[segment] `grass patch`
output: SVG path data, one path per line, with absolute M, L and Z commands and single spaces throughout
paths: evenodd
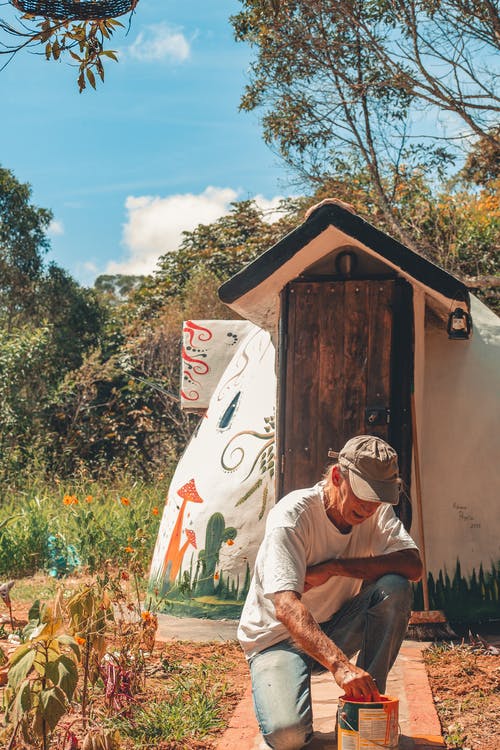
M 168 689 L 165 695 L 165 685 L 162 689 L 163 695 L 161 699 L 154 698 L 145 704 L 135 707 L 129 717 L 119 717 L 110 721 L 110 728 L 118 729 L 121 736 L 132 741 L 133 748 L 157 748 L 159 743 L 169 742 L 186 743 L 178 746 L 188 746 L 190 741 L 204 739 L 223 729 L 227 723 L 226 699 L 231 700 L 230 689 L 227 680 L 220 673 L 230 667 L 218 656 L 193 664 L 175 662 L 165 666 L 168 677 Z M 154 686 L 149 689 L 154 693 Z
M 55 596 L 57 588 L 57 583 L 56 579 L 48 577 L 41 573 L 37 573 L 30 577 L 16 580 L 15 586 L 10 595 L 16 600 L 33 602 L 37 599 L 44 601 L 51 599 Z
M 81 477 L 66 481 L 43 482 L 34 480 L 28 491 L 0 489 L 0 577 L 16 578 L 56 568 L 62 574 L 71 573 L 74 559 L 91 572 L 98 570 L 108 561 L 115 564 L 126 564 L 134 541 L 141 530 L 140 549 L 133 549 L 145 568 L 149 567 L 168 487 L 168 478 L 149 484 L 126 476 L 99 481 Z

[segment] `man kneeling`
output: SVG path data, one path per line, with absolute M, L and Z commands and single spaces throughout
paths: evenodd
M 238 637 L 250 664 L 254 705 L 261 732 L 268 745 L 276 750 L 297 750 L 307 744 L 313 736 L 310 685 L 311 672 L 329 670 L 347 697 L 376 701 L 385 690 L 387 675 L 398 653 L 407 628 L 411 605 L 410 581 L 420 580 L 422 565 L 417 547 L 395 514 L 392 506 L 398 504 L 400 487 L 397 454 L 384 440 L 373 436 L 357 436 L 346 443 L 321 481 L 312 488 L 293 491 L 280 500 L 268 515 L 265 536 L 257 556 L 254 574 L 239 624 Z M 359 651 L 356 666 L 349 661 Z

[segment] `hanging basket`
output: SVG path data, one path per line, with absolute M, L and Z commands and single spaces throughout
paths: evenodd
M 134 10 L 138 0 L 11 0 L 12 4 L 20 11 L 26 14 L 61 20 L 102 20 L 119 16 Z

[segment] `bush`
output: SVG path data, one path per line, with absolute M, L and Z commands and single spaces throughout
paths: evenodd
M 38 570 L 52 570 L 52 574 L 61 575 L 71 570 L 64 570 L 64 557 L 68 568 L 73 564 L 69 547 L 73 549 L 82 566 L 92 572 L 108 561 L 112 564 L 126 564 L 132 554 L 148 569 L 157 534 L 163 505 L 168 490 L 168 479 L 164 476 L 155 483 L 139 482 L 126 474 L 120 478 L 113 477 L 109 480 L 74 479 L 71 483 L 56 480 L 52 483 L 34 481 L 27 493 L 14 489 L 5 494 L 0 506 L 0 576 L 13 578 L 32 574 Z

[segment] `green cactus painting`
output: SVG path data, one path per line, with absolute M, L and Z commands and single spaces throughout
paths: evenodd
M 447 572 L 441 570 L 436 578 L 430 572 L 428 576 L 429 604 L 431 609 L 442 610 L 453 626 L 464 626 L 495 621 L 498 622 L 500 618 L 500 560 L 491 566 L 490 571 L 484 571 L 482 564 L 477 573 L 474 569 L 469 577 L 463 577 L 458 559 L 452 579 Z M 414 585 L 414 599 L 413 610 L 423 610 L 423 604 L 422 583 Z
M 219 559 L 219 554 L 221 547 L 224 542 L 233 541 L 238 533 L 234 527 L 226 527 L 224 518 L 222 514 L 217 512 L 212 515 L 209 520 L 207 525 L 205 539 L 205 548 L 199 552 L 198 560 L 201 568 L 196 589 L 196 596 L 213 596 L 216 592 L 216 570 Z

